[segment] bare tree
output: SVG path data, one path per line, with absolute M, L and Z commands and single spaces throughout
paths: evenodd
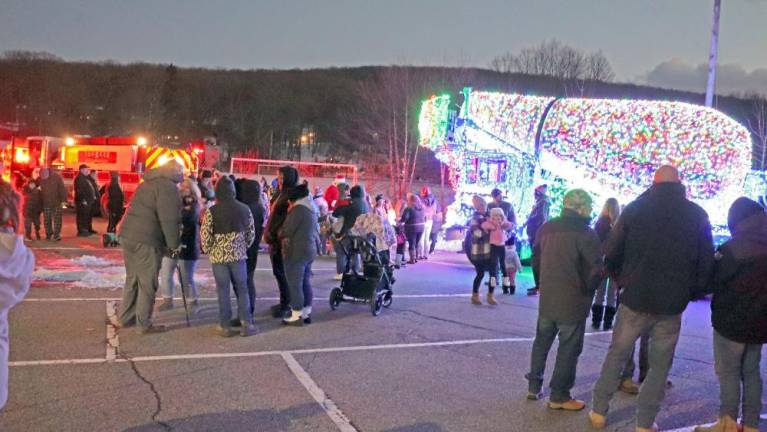
M 515 67 L 516 57 L 511 53 L 507 53 L 496 57 L 491 61 L 490 66 L 491 69 L 497 72 L 504 73 L 510 73 L 516 71 Z
M 751 133 L 756 139 L 755 145 L 753 151 L 754 156 L 760 170 L 764 170 L 767 166 L 767 96 L 756 94 L 750 95 L 750 110 L 746 115 L 746 122 Z
M 585 79 L 595 81 L 610 82 L 615 78 L 615 75 L 611 65 L 601 50 L 587 56 L 586 63 Z

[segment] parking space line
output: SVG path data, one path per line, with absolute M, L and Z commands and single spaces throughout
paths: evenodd
M 259 357 L 286 354 L 312 354 L 399 349 L 406 349 L 483 344 L 498 343 L 531 342 L 534 337 L 515 337 L 511 338 L 497 338 L 411 343 L 374 345 L 346 346 L 336 347 L 264 351 L 217 353 L 208 353 L 144 356 L 131 357 L 131 362 L 169 361 L 176 360 L 186 360 Z M 74 364 L 105 363 L 106 358 L 86 358 L 82 359 L 38 360 L 9 362 L 9 366 L 13 367 Z M 608 334 L 611 332 L 594 332 L 585 334 L 586 337 L 591 336 Z M 112 362 L 117 363 L 125 362 L 125 359 L 117 358 Z
M 336 425 L 341 432 L 357 432 L 357 430 L 350 421 L 337 406 L 316 383 L 290 353 L 282 353 L 281 356 L 293 374 Z
M 106 355 L 105 357 L 107 361 L 114 361 L 117 357 L 119 350 L 119 338 L 116 327 L 113 323 L 117 322 L 116 305 L 116 301 L 105 301 L 106 305 L 107 322 L 106 327 Z

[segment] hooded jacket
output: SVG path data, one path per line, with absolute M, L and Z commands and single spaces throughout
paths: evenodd
M 10 233 L 0 233 L 0 408 L 1 410 L 7 401 L 8 391 L 9 330 L 8 315 L 10 309 L 23 300 L 29 289 L 35 264 L 35 258 L 33 254 L 24 244 L 21 236 Z
M 57 208 L 67 201 L 67 192 L 62 178 L 58 173 L 47 168 L 43 168 L 41 171 L 41 175 L 40 182 L 42 193 L 43 208 Z
M 90 176 L 79 173 L 74 180 L 75 201 L 77 205 L 84 204 L 90 206 L 97 200 L 97 191 Z
M 40 185 L 40 179 L 36 180 L 29 180 L 23 189 L 24 197 L 24 213 L 25 217 L 34 217 L 42 212 L 43 208 L 42 194 Z
M 338 234 L 338 238 L 345 236 L 355 224 L 357 217 L 368 212 L 368 206 L 364 199 L 364 189 L 360 186 L 354 186 L 351 191 L 351 201 L 347 204 L 336 208 L 333 212 L 333 217 L 338 218 L 343 218 L 343 224 L 341 230 Z
M 202 249 L 209 255 L 209 259 L 212 264 L 219 264 L 235 262 L 247 259 L 247 250 L 255 240 L 255 230 L 253 218 L 249 207 L 235 199 L 235 190 L 234 185 L 228 177 L 222 177 L 218 182 L 215 189 L 216 203 L 204 212 L 201 234 Z
M 605 246 L 605 264 L 608 272 L 623 290 L 620 297 L 620 302 L 636 312 L 658 315 L 676 315 L 683 312 L 691 299 L 707 289 L 714 265 L 714 251 L 711 227 L 706 212 L 696 204 L 686 199 L 684 185 L 670 182 L 656 184 L 634 201 L 628 204 L 611 231 Z
M 308 262 L 313 261 L 316 257 L 320 248 L 320 243 L 318 219 L 318 213 L 311 197 L 307 196 L 294 202 L 293 206 L 289 210 L 284 222 L 279 231 L 279 237 L 281 244 L 282 255 L 286 262 Z
M 179 169 L 177 164 L 170 163 L 148 170 L 144 176 L 144 182 L 139 185 L 132 198 L 129 207 L 120 227 L 119 235 L 122 239 L 130 242 L 144 244 L 163 249 L 178 249 L 180 242 L 181 216 L 181 199 L 177 184 L 183 180 L 183 172 Z
M 590 220 L 569 209 L 564 209 L 561 216 L 546 222 L 538 231 L 534 245 L 533 266 L 540 274 L 540 294 L 539 313 L 541 317 L 558 322 L 570 324 L 581 322 L 588 316 L 595 291 L 602 278 L 602 258 L 600 241 L 596 233 L 589 225 Z
M 121 186 L 119 182 L 119 175 L 116 173 L 112 173 L 111 180 L 106 189 L 106 194 L 107 208 L 110 213 L 118 214 L 118 215 L 122 213 L 124 209 L 124 194 Z
M 526 232 L 529 238 L 533 239 L 535 238 L 540 227 L 549 220 L 550 202 L 549 198 L 544 194 L 538 194 L 536 191 L 536 201 L 526 223 Z
M 283 175 L 283 185 L 278 194 L 273 197 L 271 205 L 269 219 L 265 230 L 264 239 L 267 244 L 273 249 L 279 250 L 280 244 L 278 233 L 287 215 L 288 209 L 288 195 L 291 189 L 296 186 L 299 177 L 296 169 L 290 166 L 284 166 L 278 169 Z
M 713 281 L 712 316 L 712 324 L 718 333 L 730 340 L 746 344 L 767 344 L 767 213 L 762 212 L 745 218 L 734 226 L 732 239 L 720 246 L 721 259 L 716 263 Z
M 265 210 L 261 198 L 261 185 L 255 180 L 244 179 L 240 182 L 239 195 L 239 200 L 250 209 L 254 221 L 255 233 L 255 239 L 258 240 L 262 237 L 265 215 Z M 259 248 L 259 241 L 254 241 L 247 251 L 248 259 L 257 256 Z

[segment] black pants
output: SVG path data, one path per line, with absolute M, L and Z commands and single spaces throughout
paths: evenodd
M 280 304 L 283 309 L 289 308 L 290 301 L 289 296 L 289 290 L 285 272 L 284 264 L 280 249 L 276 248 L 270 248 L 270 258 L 272 266 L 273 274 L 277 282 L 280 294 Z
M 535 288 L 539 288 L 539 282 L 540 276 L 539 271 L 535 268 L 537 267 L 533 266 L 533 274 L 535 286 Z M 531 262 L 534 257 L 533 255 L 534 251 L 533 247 L 535 240 L 535 236 L 531 236 L 527 235 L 530 243 L 531 253 Z
M 257 249 L 255 253 L 249 253 L 246 262 L 246 269 L 247 273 L 246 278 L 248 295 L 250 299 L 250 310 L 252 315 L 254 311 L 255 299 L 256 294 L 254 278 L 255 270 L 257 266 L 258 254 Z
M 84 203 L 78 202 L 76 209 L 76 218 L 77 228 L 78 234 L 90 233 L 92 225 L 92 204 Z
M 115 213 L 110 211 L 108 217 L 108 226 L 106 231 L 109 233 L 115 233 L 116 231 L 117 224 L 118 224 L 122 217 L 122 212 Z
M 53 208 L 44 208 L 43 212 L 44 214 L 44 223 L 45 229 L 46 239 L 52 239 L 50 238 L 60 237 L 62 224 L 62 216 L 61 207 L 55 207 Z
M 505 264 L 505 246 L 490 245 L 490 249 L 491 247 L 490 254 L 491 252 L 490 271 L 491 277 L 495 277 L 498 273 L 498 266 L 500 266 L 500 270 L 503 277 L 507 277 L 508 275 Z
M 475 268 L 476 274 L 473 283 L 473 293 L 478 293 L 481 284 L 485 273 L 489 271 L 490 267 L 488 260 L 476 261 L 471 261 Z M 494 289 L 494 285 L 489 285 L 488 292 L 493 293 Z
M 25 212 L 24 217 L 25 232 L 26 236 L 31 237 L 32 233 L 32 225 L 34 225 L 35 231 L 39 238 L 40 224 L 40 211 L 36 212 Z
M 408 241 L 409 257 L 411 261 L 416 260 L 417 254 L 417 247 L 421 239 L 423 232 L 406 232 L 406 234 Z

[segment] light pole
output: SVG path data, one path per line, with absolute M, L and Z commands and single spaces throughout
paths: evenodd
M 714 0 L 714 5 L 711 42 L 709 55 L 708 76 L 708 80 L 706 92 L 705 107 L 712 107 L 715 90 L 716 80 L 716 73 L 718 50 L 719 26 L 721 6 L 721 0 Z

